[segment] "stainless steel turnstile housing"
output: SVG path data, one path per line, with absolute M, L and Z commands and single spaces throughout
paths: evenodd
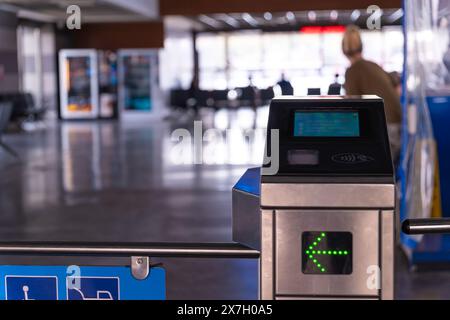
M 260 251 L 260 299 L 394 299 L 394 241 L 395 187 L 384 113 L 383 101 L 376 97 L 347 98 L 294 98 L 276 99 L 272 102 L 269 119 L 269 129 L 280 129 L 280 172 L 274 175 L 260 175 L 260 169 L 250 169 L 233 188 L 233 240 Z M 337 137 L 297 137 L 288 141 L 282 141 L 292 134 L 292 128 L 283 129 L 277 119 L 282 119 L 287 128 L 293 111 L 297 112 L 330 113 L 340 119 L 339 111 L 359 113 L 360 133 L 366 132 L 365 138 L 351 136 Z M 324 164 L 322 170 L 318 161 L 305 160 L 299 164 L 288 163 L 284 154 L 290 150 L 313 150 Z M 308 120 L 301 125 L 318 125 Z M 272 115 L 285 112 L 286 117 Z M 369 131 L 363 126 L 371 126 Z M 325 129 L 326 136 L 331 133 Z M 337 161 L 329 162 L 330 158 Z

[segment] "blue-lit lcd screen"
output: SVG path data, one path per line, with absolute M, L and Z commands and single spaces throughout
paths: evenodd
M 359 116 L 358 112 L 319 112 L 300 111 L 295 112 L 294 127 L 294 137 L 359 137 L 360 133 Z

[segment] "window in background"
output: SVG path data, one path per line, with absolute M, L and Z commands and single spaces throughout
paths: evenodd
M 399 72 L 403 69 L 404 55 L 404 38 L 402 30 L 398 27 L 386 27 L 383 31 L 383 66 L 388 72 L 393 71 Z
M 56 76 L 56 60 L 55 37 L 53 27 L 48 25 L 40 27 L 21 25 L 17 29 L 18 47 L 18 57 L 20 73 L 20 91 L 27 93 L 31 93 L 35 102 L 37 108 L 47 108 L 50 110 L 56 110 L 57 105 Z
M 199 53 L 200 79 L 200 87 L 204 89 L 227 89 L 227 74 L 226 70 L 227 66 L 226 55 L 226 36 L 222 34 L 204 34 L 197 37 L 197 49 Z
M 263 60 L 263 49 L 261 32 L 235 32 L 228 35 L 228 59 L 230 67 L 230 73 L 228 87 L 246 87 L 249 83 L 248 78 L 251 74 L 254 84 L 258 86 L 261 80 L 261 72 L 264 67 Z
M 318 69 L 322 66 L 323 62 L 321 51 L 321 45 L 322 41 L 321 37 L 317 34 L 303 34 L 295 32 L 291 35 L 293 39 L 293 48 L 292 46 L 293 53 L 292 53 L 295 58 L 291 63 L 295 67 L 299 69 Z
M 57 55 L 55 41 L 55 35 L 54 30 L 52 26 L 45 26 L 41 28 L 41 48 L 42 70 L 42 106 L 47 108 L 50 110 L 57 110 L 58 105 L 57 78 L 57 73 L 56 60 Z
M 20 78 L 20 88 L 22 92 L 31 93 L 37 106 L 42 106 L 43 98 L 42 68 L 41 49 L 41 33 L 39 27 L 23 26 L 19 26 L 18 31 L 18 38 Z
M 272 86 L 280 80 L 281 73 L 292 69 L 289 63 L 292 59 L 292 37 L 287 33 L 266 33 L 262 35 L 263 55 L 263 62 L 264 70 L 262 73 L 261 78 L 255 83 L 259 86 L 265 88 Z M 273 46 L 279 49 L 277 50 L 272 50 Z
M 291 68 L 286 70 L 286 76 L 290 81 L 294 88 L 294 94 L 299 95 L 306 95 L 308 87 L 321 87 L 322 80 L 321 69 L 323 62 L 322 39 L 319 34 L 311 34 L 307 33 L 291 32 L 292 45 L 291 49 L 291 58 L 289 62 Z
M 198 34 L 197 45 L 199 56 L 200 80 L 200 87 L 206 90 L 244 87 L 248 85 L 248 76 L 252 76 L 254 84 L 262 89 L 275 85 L 283 72 L 292 84 L 297 95 L 307 95 L 307 88 L 321 88 L 323 95 L 327 93 L 328 86 L 333 82 L 336 74 L 340 75 L 339 80 L 343 84 L 345 71 L 349 64 L 341 50 L 342 32 L 335 30 L 318 32 L 275 32 L 245 31 L 226 33 L 210 33 Z M 363 31 L 364 53 L 366 58 L 378 63 L 388 71 L 402 71 L 403 63 L 403 34 L 400 26 L 385 28 L 381 31 Z M 165 73 L 172 76 L 176 75 L 184 88 L 188 88 L 192 79 L 193 59 L 191 38 L 167 38 L 163 65 L 169 64 L 171 68 L 164 66 Z M 174 88 L 175 81 L 166 82 L 166 87 Z
M 185 34 L 187 35 L 174 36 L 170 36 L 164 40 L 164 49 L 160 51 L 159 57 L 160 61 L 160 78 L 161 88 L 166 90 L 168 89 L 181 88 L 185 89 L 189 88 L 192 80 L 194 55 L 193 54 L 193 43 L 191 34 Z
M 363 44 L 363 52 L 365 59 L 376 62 L 381 65 L 383 65 L 383 45 L 384 47 L 382 32 L 376 31 L 370 31 L 364 30 L 361 32 Z

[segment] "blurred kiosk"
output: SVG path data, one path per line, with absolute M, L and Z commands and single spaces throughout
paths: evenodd
M 233 188 L 233 240 L 261 251 L 260 266 L 260 299 L 337 299 L 394 299 L 394 233 L 395 191 L 394 176 L 386 125 L 383 100 L 374 96 L 364 97 L 301 98 L 287 97 L 274 99 L 270 107 L 266 150 L 271 162 L 261 169 L 250 169 Z M 279 166 L 276 160 L 276 141 L 272 141 L 271 130 L 278 130 L 279 142 Z M 279 167 L 274 175 L 271 167 Z
M 60 114 L 62 119 L 97 119 L 99 111 L 98 73 L 97 52 L 93 49 L 64 49 L 59 52 L 59 70 L 60 92 Z

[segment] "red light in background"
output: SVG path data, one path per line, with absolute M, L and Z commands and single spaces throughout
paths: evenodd
M 323 32 L 326 33 L 344 33 L 346 28 L 345 26 L 338 25 L 336 26 L 324 26 L 323 28 Z
M 300 30 L 301 33 L 316 34 L 317 34 L 322 32 L 322 27 L 320 26 L 305 26 L 307 27 L 302 27 Z
M 300 31 L 302 33 L 312 34 L 329 33 L 344 33 L 345 31 L 345 26 L 340 25 L 336 25 L 334 26 L 306 26 L 301 28 Z

